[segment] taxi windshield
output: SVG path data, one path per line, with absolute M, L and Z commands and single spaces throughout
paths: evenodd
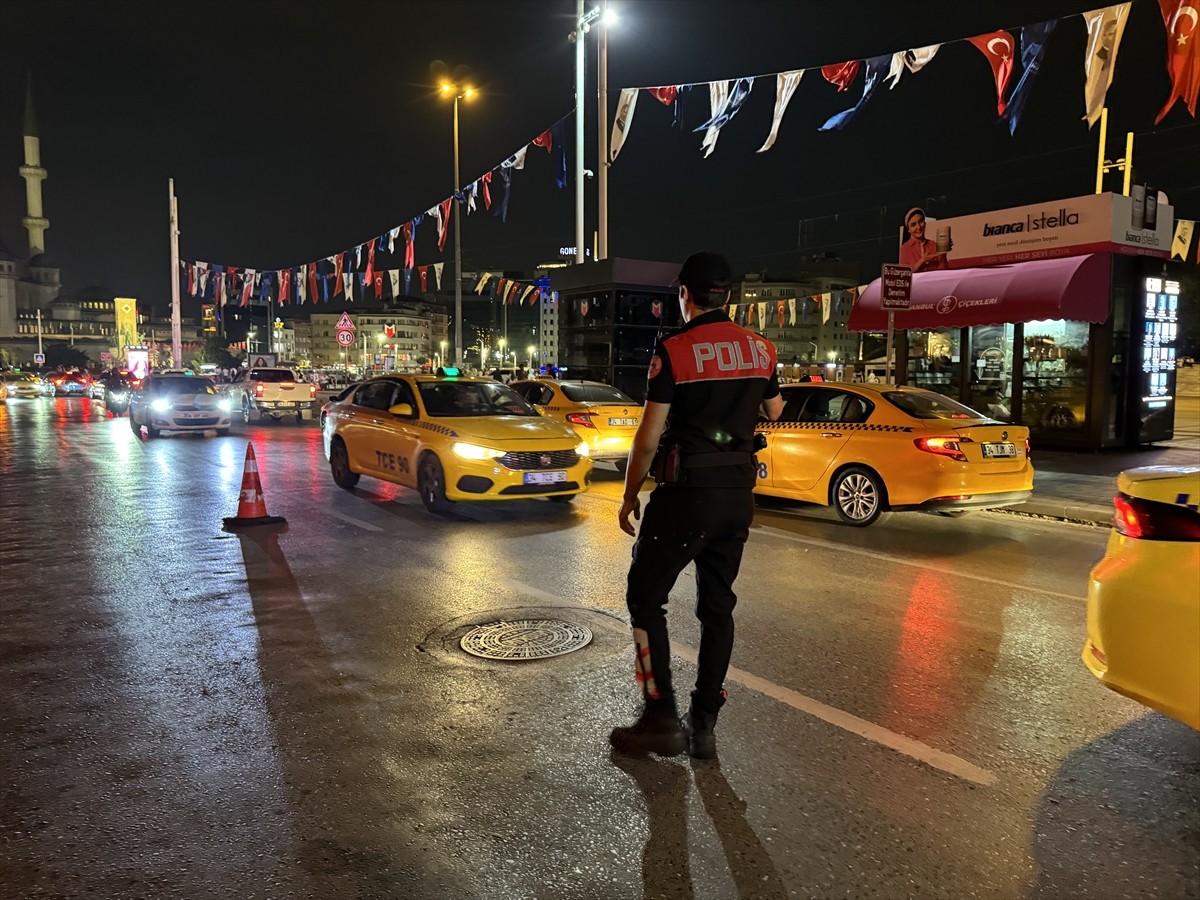
M 988 416 L 944 396 L 933 392 L 895 392 L 883 392 L 884 399 L 910 416 L 920 419 L 964 419 L 989 420 Z
M 601 384 L 569 384 L 565 383 L 560 386 L 563 394 L 573 402 L 585 402 L 604 403 L 624 405 L 632 405 L 636 402 L 623 392 L 612 386 Z
M 511 415 L 528 416 L 538 416 L 537 411 L 507 386 L 494 382 L 469 382 L 445 381 L 423 383 L 419 386 L 422 400 L 427 414 L 432 417 L 501 416 Z
M 181 376 L 177 377 L 162 378 L 154 380 L 151 385 L 151 393 L 162 395 L 167 394 L 215 394 L 216 390 L 209 380 L 192 377 Z

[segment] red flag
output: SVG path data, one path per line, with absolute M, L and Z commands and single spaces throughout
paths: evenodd
M 194 264 L 186 263 L 187 279 L 187 295 L 195 297 L 195 268 Z
M 247 273 L 243 275 L 243 284 L 240 302 L 240 306 L 245 307 L 249 305 L 249 300 L 253 285 L 255 276 Z
M 1008 31 L 998 31 L 969 38 L 969 42 L 976 46 L 985 56 L 992 68 L 996 84 L 998 114 L 1003 115 L 1006 108 L 1005 96 L 1007 92 L 1007 86 L 1012 73 L 1015 42 L 1013 37 Z
M 374 292 L 376 299 L 382 299 L 383 295 L 383 286 L 384 274 L 383 270 L 378 270 L 373 273 L 372 281 L 374 288 Z
M 1198 92 L 1200 92 L 1200 51 L 1196 48 L 1200 39 L 1200 14 L 1193 0 L 1159 0 L 1160 5 L 1167 31 L 1167 67 L 1172 83 L 1171 92 L 1166 103 L 1155 119 L 1156 124 L 1163 119 L 1177 99 L 1182 100 L 1191 116 L 1195 119 Z
M 447 198 L 440 204 L 442 214 L 441 227 L 438 239 L 438 250 L 442 252 L 446 239 L 451 213 L 453 198 Z
M 306 266 L 309 286 L 309 294 L 315 304 L 317 300 L 318 296 L 317 268 L 317 264 L 313 263 Z
M 405 242 L 405 255 L 404 268 L 412 268 L 415 264 L 414 241 L 412 224 L 410 220 L 402 225 L 402 231 Z
M 529 302 L 530 305 L 535 305 L 540 298 L 542 291 L 540 288 L 536 288 L 530 295 Z
M 490 209 L 492 203 L 489 187 L 493 172 L 490 170 L 481 176 L 480 181 L 482 185 L 485 205 L 485 209 Z
M 334 297 L 343 294 L 343 256 L 342 252 L 338 252 L 335 256 L 335 270 L 334 274 L 335 286 Z
M 428 265 L 418 267 L 418 271 L 420 279 L 422 293 L 427 292 L 427 285 Z
M 506 298 L 506 305 L 511 305 L 514 298 L 520 285 L 516 282 L 512 282 Z
M 677 86 L 665 86 L 661 87 L 648 88 L 647 91 L 664 105 L 669 106 L 673 103 L 677 96 L 678 92 Z
M 364 281 L 368 284 L 373 284 L 374 280 L 374 262 L 375 246 L 373 240 L 368 247 L 368 259 L 366 269 L 364 273 Z
M 280 284 L 279 299 L 281 304 L 287 302 L 290 298 L 291 270 L 280 270 L 279 274 L 280 280 Z
M 547 151 L 548 153 L 552 151 L 553 143 L 553 137 L 551 131 L 547 130 L 534 139 L 531 144 L 541 147 Z
M 839 92 L 846 91 L 855 78 L 860 68 L 860 60 L 853 60 L 842 63 L 823 66 L 821 70 L 824 79 L 837 86 Z
M 751 303 L 747 304 L 747 308 L 746 325 L 749 326 L 753 324 L 754 318 L 755 304 Z
M 782 329 L 784 325 L 785 313 L 785 301 L 781 300 L 777 302 L 777 324 L 778 328 Z

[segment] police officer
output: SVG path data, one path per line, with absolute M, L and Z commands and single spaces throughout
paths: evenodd
M 629 517 L 640 519 L 639 492 L 651 469 L 658 484 L 651 495 L 633 551 L 626 598 L 633 630 L 636 674 L 645 704 L 636 722 L 611 731 L 610 742 L 618 752 L 676 755 L 686 748 L 695 759 L 716 757 L 714 731 L 717 715 L 725 699 L 723 684 L 733 650 L 735 594 L 732 589 L 754 514 L 754 428 L 760 414 L 777 420 L 783 405 L 778 385 L 775 347 L 764 338 L 730 321 L 725 311 L 733 281 L 728 261 L 718 253 L 702 252 L 689 256 L 676 279 L 684 327 L 657 346 L 649 367 L 647 400 L 628 459 L 623 500 L 618 516 L 623 532 L 636 534 Z M 682 569 L 694 560 L 701 631 L 697 678 L 687 719 L 679 720 L 673 687 L 665 609 L 670 591 Z

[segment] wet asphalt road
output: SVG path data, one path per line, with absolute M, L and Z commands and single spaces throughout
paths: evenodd
M 463 507 L 446 520 L 429 516 L 412 493 L 368 478 L 351 494 L 332 485 L 315 425 L 247 426 L 229 437 L 138 438 L 87 400 L 10 401 L 0 409 L 0 770 L 0 882 L 6 897 L 180 898 L 365 898 L 1200 897 L 1200 735 L 1101 688 L 1080 664 L 1086 573 L 1102 552 L 1106 530 L 992 513 L 957 519 L 907 513 L 864 531 L 841 527 L 828 511 L 774 504 L 760 508 L 739 581 L 738 641 L 719 736 L 721 763 L 610 758 L 605 734 L 637 709 L 622 595 L 631 542 L 615 526 L 620 476 L 598 467 L 595 488 L 569 507 L 537 500 Z M 595 638 L 584 650 L 544 662 L 498 663 L 467 657 L 456 642 L 470 625 L 514 617 L 554 617 L 589 626 Z M 247 439 L 254 441 L 269 513 L 288 518 L 288 530 L 224 534 L 220 519 L 235 514 Z M 689 683 L 698 638 L 687 572 L 671 601 L 679 684 Z

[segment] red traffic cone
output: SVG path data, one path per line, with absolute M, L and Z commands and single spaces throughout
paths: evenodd
M 227 517 L 223 519 L 225 529 L 268 524 L 286 524 L 286 518 L 267 515 L 266 509 L 255 456 L 252 443 L 248 442 L 237 514 L 235 517 Z

